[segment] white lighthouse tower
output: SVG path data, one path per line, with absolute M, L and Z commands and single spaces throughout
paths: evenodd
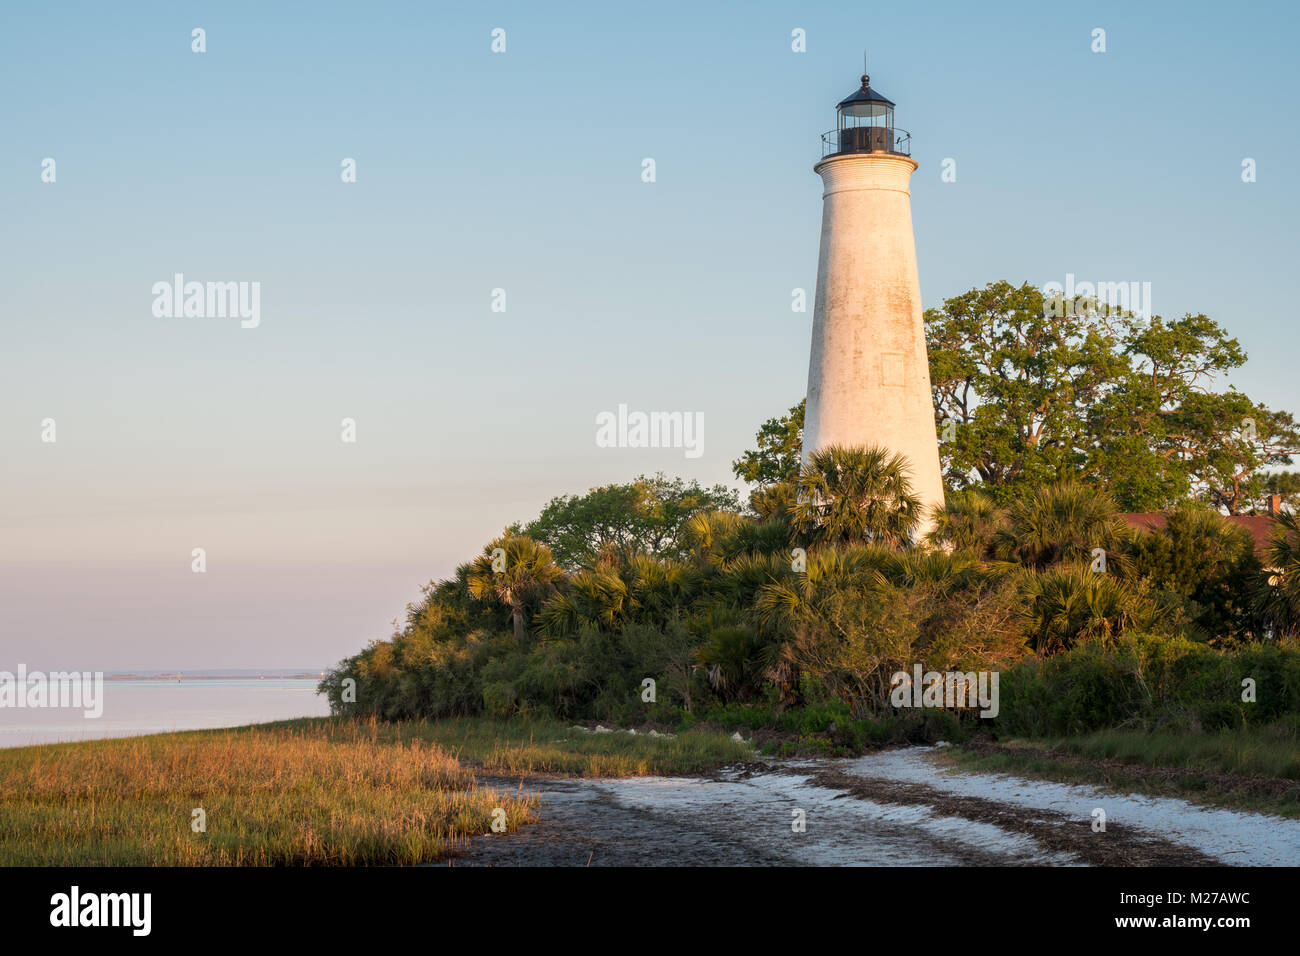
M 921 499 L 925 516 L 914 533 L 919 536 L 933 527 L 928 513 L 944 501 L 910 208 L 909 179 L 918 165 L 910 156 L 910 134 L 894 128 L 894 103 L 870 87 L 865 74 L 860 89 L 838 104 L 838 128 L 823 135 L 823 158 L 813 167 L 824 182 L 823 211 L 802 454 L 805 465 L 812 451 L 831 445 L 882 446 L 909 459 L 912 491 Z

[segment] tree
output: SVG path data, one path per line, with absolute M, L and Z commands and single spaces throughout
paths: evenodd
M 1287 464 L 1300 450 L 1300 433 L 1289 413 L 1272 411 L 1234 390 L 1214 391 L 1215 378 L 1245 363 L 1244 349 L 1219 325 L 1201 313 L 1170 321 L 1156 315 L 1149 322 L 1090 303 L 1064 308 L 1027 283 L 1017 288 L 1003 281 L 956 296 L 926 313 L 932 384 L 943 460 L 949 483 L 955 487 L 977 485 L 1004 504 L 1035 487 L 1070 478 L 1105 487 L 1125 511 L 1159 511 L 1193 494 L 1233 514 L 1247 508 L 1264 492 L 1264 468 Z
M 752 699 L 760 693 L 765 679 L 775 659 L 775 647 L 761 638 L 752 628 L 738 626 L 711 629 L 705 642 L 696 649 L 696 658 L 705 670 L 710 685 L 724 701 L 740 701 Z
M 1193 635 L 1207 640 L 1249 638 L 1256 633 L 1251 596 L 1262 569 L 1249 531 L 1202 504 L 1187 501 L 1169 513 L 1163 529 L 1137 535 L 1132 546 L 1134 576 L 1164 595 L 1174 596 Z
M 989 496 L 974 488 L 948 492 L 945 497 L 945 507 L 935 513 L 935 527 L 927 537 L 931 544 L 947 546 L 982 557 L 989 554 L 998 531 L 1005 523 L 1005 514 Z
M 709 488 L 659 474 L 651 478 L 643 476 L 628 484 L 614 484 L 593 488 L 587 494 L 554 497 L 535 520 L 516 530 L 550 546 L 559 564 L 571 569 L 591 563 L 601 553 L 617 552 L 627 557 L 636 552 L 676 557 L 681 551 L 679 537 L 684 523 L 696 513 L 713 510 L 739 512 L 741 505 L 737 492 L 719 484 Z
M 782 663 L 794 674 L 803 674 L 823 684 L 850 705 L 855 716 L 886 709 L 892 674 L 916 661 L 915 646 L 925 605 L 924 589 L 914 590 L 893 585 L 882 571 L 896 556 L 885 546 L 873 543 L 821 548 L 809 553 L 805 573 L 787 574 L 759 586 L 755 604 L 760 623 L 767 633 L 784 636 L 774 668 Z
M 737 549 L 735 542 L 743 526 L 753 523 L 739 514 L 727 512 L 699 512 L 686 521 L 681 534 L 681 541 L 687 553 L 700 565 L 734 556 Z
M 769 485 L 796 480 L 799 475 L 806 400 L 802 400 L 791 408 L 787 415 L 770 419 L 762 425 L 756 435 L 757 448 L 746 452 L 733 463 L 733 472 L 738 478 L 764 488 Z
M 897 544 L 910 541 L 910 533 L 920 518 L 922 506 L 919 498 L 912 492 L 907 459 L 878 446 L 862 448 L 831 445 L 812 453 L 798 480 L 799 497 L 791 512 L 796 531 L 809 541 L 846 543 L 870 541 Z
M 1275 472 L 1263 476 L 1263 491 L 1265 496 L 1276 495 L 1280 497 L 1282 506 L 1293 511 L 1300 509 L 1300 473 L 1294 472 Z M 1268 509 L 1262 501 L 1256 507 L 1256 511 L 1268 514 Z
M 594 627 L 612 632 L 622 629 L 628 609 L 628 591 L 626 583 L 616 571 L 608 568 L 594 568 L 579 571 L 571 576 L 562 589 L 548 600 L 538 616 L 541 632 L 553 636 L 574 634 L 584 627 Z
M 1188 496 L 1208 461 L 1208 450 L 1220 433 L 1245 417 L 1252 403 L 1232 390 L 1220 395 L 1210 389 L 1216 376 L 1243 364 L 1246 357 L 1237 340 L 1228 337 L 1223 328 L 1202 314 L 1169 321 L 1157 316 L 1145 324 L 1126 319 L 1122 348 L 1127 362 L 1098 403 L 1088 411 L 1089 433 L 1095 440 L 1084 477 L 1106 484 L 1112 495 L 1129 511 L 1161 510 Z
M 1102 397 L 1107 383 L 1124 369 L 1119 330 L 1102 326 L 1090 327 L 1085 316 L 1074 311 L 1046 309 L 1042 292 L 1026 284 L 1018 288 L 1000 281 L 946 300 L 942 308 L 926 311 L 931 379 L 942 455 L 949 484 L 962 488 L 976 481 L 1001 502 L 1014 497 L 1014 489 L 1039 486 L 1079 472 L 1086 464 L 1087 429 L 1086 410 Z
M 771 484 L 755 489 L 750 495 L 750 508 L 762 519 L 786 520 L 797 499 L 797 480 L 791 480 Z
M 1256 605 L 1275 637 L 1292 636 L 1300 633 L 1300 521 L 1293 512 L 1281 515 L 1271 531 L 1269 545 L 1265 553 L 1266 574 L 1261 577 L 1256 597 Z
M 1032 494 L 1015 500 L 1006 512 L 1006 525 L 997 530 L 992 541 L 992 551 L 999 557 L 1038 570 L 1069 564 L 1091 564 L 1095 558 L 1094 549 L 1104 549 L 1107 563 L 1117 565 L 1113 570 L 1120 570 L 1124 561 L 1123 548 L 1132 536 L 1126 522 L 1118 516 L 1114 502 L 1106 493 L 1075 483 L 1065 482 L 1035 490 Z
M 526 611 L 553 591 L 555 584 L 563 578 L 563 570 L 554 563 L 550 549 L 525 535 L 508 534 L 489 543 L 482 554 L 471 563 L 465 574 L 469 594 L 481 601 L 496 599 L 510 609 L 516 642 L 523 644 L 526 627 Z
M 1148 628 L 1156 622 L 1156 611 L 1149 601 L 1114 576 L 1094 573 L 1086 568 L 1077 566 L 1024 574 L 1023 592 L 1027 601 L 1026 614 L 1030 644 L 1039 655 L 1044 656 L 1068 649 L 1079 641 L 1093 639 L 1107 644 L 1129 628 Z
M 1199 498 L 1229 514 L 1249 512 L 1265 496 L 1270 476 L 1263 470 L 1270 466 L 1290 464 L 1292 455 L 1300 452 L 1300 434 L 1290 413 L 1272 411 L 1233 390 L 1225 394 L 1194 396 L 1180 410 L 1181 433 L 1175 435 L 1179 454 L 1187 462 L 1193 490 Z

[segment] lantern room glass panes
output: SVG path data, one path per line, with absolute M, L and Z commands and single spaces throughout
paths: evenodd
M 849 104 L 840 108 L 841 127 L 864 125 L 892 125 L 892 119 L 893 107 L 882 101 L 869 101 Z
M 837 128 L 823 135 L 823 155 L 851 152 L 888 152 L 906 155 L 910 152 L 910 136 L 905 131 L 897 130 L 894 124 L 894 105 L 887 97 L 870 87 L 869 76 L 863 75 L 861 87 L 837 105 Z

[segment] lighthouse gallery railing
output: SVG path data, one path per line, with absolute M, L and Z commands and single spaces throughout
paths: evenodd
M 885 152 L 910 156 L 910 133 L 905 130 L 887 127 L 860 126 L 828 131 L 821 136 L 823 157 L 840 153 Z

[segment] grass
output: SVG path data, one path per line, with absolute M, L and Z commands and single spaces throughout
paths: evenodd
M 696 772 L 749 756 L 749 750 L 720 734 L 691 733 L 668 739 L 621 733 L 587 734 L 553 722 L 526 724 L 471 719 L 393 724 L 337 719 L 311 719 L 216 731 L 201 731 L 0 750 L 0 865 L 376 865 L 428 863 L 445 857 L 457 840 L 490 831 L 494 810 L 503 809 L 508 830 L 536 818 L 537 800 L 511 796 L 478 783 L 468 762 L 497 775 L 562 774 L 609 776 Z M 195 808 L 206 814 L 206 833 L 190 829 Z
M 1068 740 L 1057 741 L 1056 746 L 1080 755 L 1142 763 L 1149 766 L 1199 769 L 1225 773 L 1283 778 L 1300 782 L 1300 745 L 1295 724 L 1280 724 L 1211 733 L 1144 733 L 1120 730 L 1107 730 Z
M 687 730 L 670 738 L 650 736 L 642 731 L 634 735 L 621 731 L 598 733 L 581 730 L 570 724 L 551 720 L 525 721 L 497 721 L 485 718 L 463 718 L 432 721 L 408 721 L 385 725 L 380 731 L 394 741 L 419 740 L 434 743 L 489 773 L 512 776 L 544 775 L 551 776 L 611 777 L 655 775 L 689 775 L 752 758 L 752 749 L 717 731 Z
M 1091 783 L 1150 795 L 1175 797 L 1212 805 L 1300 818 L 1300 749 L 1295 722 L 1280 722 L 1268 725 L 1215 732 L 1110 729 L 1073 737 L 1009 741 L 995 749 L 979 743 L 945 750 L 945 759 L 973 769 L 1009 772 L 1051 780 Z

